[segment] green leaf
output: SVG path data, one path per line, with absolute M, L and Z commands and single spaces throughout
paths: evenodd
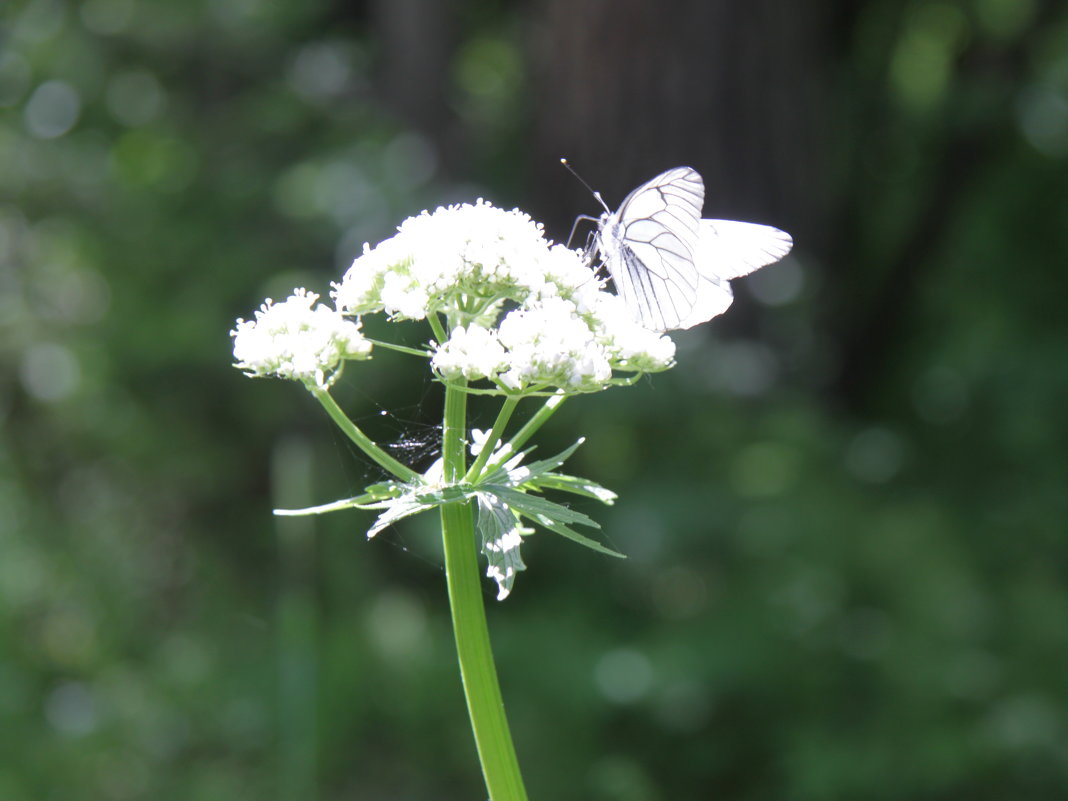
M 598 529 L 600 524 L 582 513 L 543 498 L 525 493 L 510 487 L 495 486 L 481 488 L 485 494 L 494 494 L 515 511 L 548 529 L 577 543 L 603 554 L 619 558 L 626 556 L 572 529 L 568 524 L 578 524 Z
M 555 533 L 602 554 L 618 558 L 627 558 L 626 555 L 612 549 L 572 529 L 565 524 L 550 520 L 536 517 L 537 522 Z
M 555 456 L 523 465 L 521 459 L 534 450 L 533 447 L 521 452 L 518 461 L 515 455 L 508 458 L 505 463 L 497 466 L 489 472 L 483 475 L 482 479 L 478 482 L 479 486 L 494 485 L 505 483 L 515 486 L 520 486 L 540 477 L 564 463 L 586 439 L 581 437 L 576 443 Z M 504 465 L 511 462 L 517 465 L 509 470 Z
M 517 467 L 513 472 L 517 474 L 526 474 L 519 478 L 514 478 L 510 473 L 509 478 L 513 479 L 512 483 L 517 486 L 546 474 L 563 464 L 586 439 L 581 438 L 571 446 L 555 456 L 546 459 L 533 462 L 528 465 Z
M 468 484 L 459 484 L 433 488 L 420 487 L 413 490 L 413 496 L 420 502 L 430 506 L 436 506 L 466 500 L 474 495 L 474 489 Z
M 518 459 L 516 454 L 512 455 L 501 464 L 495 466 L 490 471 L 483 474 L 477 483 L 479 486 L 490 484 L 512 483 L 508 472 L 505 465 L 511 462 L 521 463 L 526 456 L 536 449 L 536 445 L 519 452 Z
M 405 492 L 411 491 L 411 487 L 401 483 L 390 481 L 367 486 L 363 495 L 319 505 L 300 509 L 276 509 L 272 512 L 278 516 L 301 516 L 322 514 L 330 512 L 354 508 L 359 509 L 372 509 L 387 508 L 392 499 L 402 497 Z
M 529 486 L 538 490 L 547 489 L 553 489 L 568 492 L 597 500 L 608 505 L 612 505 L 618 496 L 612 491 L 607 489 L 591 480 L 559 473 L 548 473 L 535 480 L 529 482 Z
M 521 535 L 525 532 L 516 513 L 495 494 L 481 492 L 476 494 L 478 511 L 476 526 L 481 536 L 482 552 L 486 557 L 488 564 L 486 575 L 496 581 L 498 586 L 497 600 L 504 600 L 511 592 L 516 572 L 527 569 L 520 556 Z
M 368 485 L 365 489 L 366 495 L 382 500 L 399 497 L 412 488 L 410 486 L 396 481 L 389 481 Z
M 390 502 L 377 499 L 368 494 L 352 498 L 344 499 L 325 504 L 298 509 L 275 509 L 271 511 L 277 516 L 301 516 L 322 514 L 330 512 L 353 508 L 358 509 L 370 509 L 383 508 Z
M 434 504 L 421 503 L 414 495 L 408 494 L 392 501 L 367 532 L 367 539 L 372 538 L 383 529 L 404 518 L 434 508 Z
M 535 495 L 528 494 L 510 487 L 499 486 L 495 487 L 484 487 L 483 490 L 493 492 L 512 507 L 525 515 L 532 517 L 542 516 L 560 522 L 584 525 L 595 529 L 600 527 L 596 521 L 584 514 L 565 506 Z

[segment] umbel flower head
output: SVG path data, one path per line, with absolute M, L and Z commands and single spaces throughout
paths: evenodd
M 443 340 L 431 342 L 430 354 L 433 371 L 445 381 L 486 379 L 504 394 L 522 394 L 558 388 L 570 393 L 596 391 L 613 383 L 614 370 L 635 373 L 662 371 L 673 365 L 674 345 L 669 338 L 644 328 L 628 314 L 617 297 L 607 291 L 579 252 L 548 242 L 540 225 L 518 210 L 505 211 L 480 201 L 438 209 L 406 220 L 395 235 L 358 257 L 332 292 L 338 310 L 350 316 L 384 311 L 393 319 L 423 319 L 443 315 L 448 323 Z
M 325 388 L 335 380 L 345 360 L 370 358 L 371 343 L 361 334 L 359 316 L 383 311 L 393 320 L 445 319 L 438 341 L 431 341 L 426 353 L 437 376 L 445 381 L 488 381 L 502 394 L 530 394 L 560 389 L 568 393 L 597 391 L 617 382 L 616 371 L 634 374 L 661 371 L 673 365 L 674 343 L 666 336 L 644 328 L 632 318 L 618 297 L 604 290 L 603 284 L 579 252 L 548 242 L 540 225 L 518 210 L 504 211 L 480 200 L 474 204 L 453 205 L 407 219 L 394 236 L 360 255 L 332 290 L 335 308 L 316 303 L 319 296 L 300 288 L 280 304 L 267 299 L 251 321 L 239 320 L 233 332 L 235 365 L 251 376 L 278 376 Z
M 362 335 L 360 322 L 348 319 L 330 307 L 316 303 L 320 296 L 298 287 L 289 298 L 279 304 L 268 298 L 255 313 L 255 320 L 238 319 L 233 331 L 235 366 L 251 377 L 274 376 L 296 380 L 325 390 L 335 379 L 345 359 L 369 359 L 373 345 Z

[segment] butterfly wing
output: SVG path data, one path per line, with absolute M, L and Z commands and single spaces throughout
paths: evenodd
M 771 226 L 726 220 L 702 219 L 700 223 L 694 262 L 700 277 L 693 306 L 676 328 L 689 328 L 721 314 L 730 306 L 734 297 L 728 280 L 748 275 L 759 268 L 778 261 L 790 251 L 793 243 L 790 235 Z
M 687 329 L 711 319 L 725 312 L 733 301 L 733 292 L 728 280 L 701 277 L 695 295 L 694 303 L 690 311 L 674 328 L 679 329 Z
M 732 279 L 747 275 L 759 268 L 780 260 L 791 251 L 793 240 L 789 234 L 774 227 L 758 224 L 724 220 L 702 219 L 700 223 L 698 245 L 695 254 L 695 264 L 703 277 L 713 276 L 720 279 Z
M 644 327 L 660 331 L 677 328 L 692 310 L 701 278 L 694 262 L 704 193 L 703 181 L 696 171 L 688 167 L 680 167 L 668 171 L 640 186 L 628 195 L 617 212 L 603 217 L 598 235 L 598 248 L 619 294 Z

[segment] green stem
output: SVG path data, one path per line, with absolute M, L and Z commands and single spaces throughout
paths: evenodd
M 494 469 L 502 464 L 509 458 L 519 451 L 522 447 L 539 428 L 546 423 L 568 396 L 561 390 L 546 400 L 541 409 L 531 417 L 523 427 L 498 451 L 490 469 Z
M 447 333 L 442 325 L 437 313 L 428 314 L 427 320 L 431 328 L 437 343 L 439 347 L 444 345 L 448 338 Z
M 374 461 L 395 476 L 406 482 L 413 483 L 421 481 L 420 475 L 382 450 L 354 424 L 337 404 L 327 390 L 316 388 L 308 388 L 325 409 L 334 421 L 350 439 Z
M 444 463 L 444 479 L 446 483 L 457 483 L 465 473 L 465 452 L 466 414 L 467 396 L 464 390 L 465 386 L 463 382 L 456 386 L 446 385 L 445 410 L 443 425 L 443 445 L 442 452 Z
M 465 484 L 473 482 L 478 478 L 493 452 L 496 444 L 499 440 L 519 401 L 519 397 L 507 397 L 488 436 L 476 460 L 464 477 Z
M 491 801 L 526 801 L 526 795 L 508 725 L 491 649 L 478 567 L 472 503 L 447 503 L 440 507 L 448 593 L 461 676 L 477 750 Z M 447 386 L 446 391 L 443 443 L 445 481 L 457 482 L 464 473 L 464 448 L 463 435 L 466 425 L 466 394 L 461 387 Z
M 426 358 L 430 355 L 427 350 L 414 348 L 384 341 L 367 338 L 374 346 L 381 348 L 387 349 L 406 354 Z

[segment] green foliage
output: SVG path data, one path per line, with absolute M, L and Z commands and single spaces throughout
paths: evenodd
M 576 520 L 597 519 L 617 561 L 546 536 L 526 540 L 523 591 L 489 610 L 505 696 L 532 799 L 1058 799 L 1068 784 L 1068 673 L 1066 331 L 1068 130 L 1063 19 L 1032 27 L 1044 4 L 985 0 L 974 3 L 865 3 L 839 74 L 846 143 L 835 166 L 858 259 L 839 270 L 799 239 L 801 294 L 760 311 L 754 339 L 726 341 L 720 322 L 680 336 L 679 368 L 632 388 L 569 402 L 543 431 L 548 454 L 585 435 L 572 467 L 621 493 L 610 511 L 581 496 L 571 508 Z M 479 797 L 480 781 L 456 673 L 434 519 L 421 515 L 365 542 L 366 512 L 277 521 L 269 510 L 351 495 L 383 476 L 351 453 L 320 409 L 294 385 L 252 383 L 231 368 L 227 330 L 265 295 L 281 296 L 298 283 L 320 292 L 361 247 L 424 206 L 482 191 L 448 182 L 427 139 L 387 113 L 372 90 L 379 56 L 368 22 L 344 4 L 103 0 L 69 3 L 36 0 L 4 6 L 0 80 L 0 352 L 0 799 L 434 799 Z M 525 112 L 522 52 L 506 11 L 477 3 L 449 76 L 460 126 L 498 187 L 514 185 Z M 338 385 L 339 402 L 403 462 L 418 462 L 440 388 L 397 367 L 403 355 L 379 354 Z M 847 414 L 821 383 L 872 296 L 894 285 L 899 254 L 919 254 L 903 320 L 887 339 L 864 398 Z M 937 191 L 957 134 L 981 130 L 1000 112 L 1010 122 Z M 1026 66 L 1007 87 L 999 70 L 964 72 L 962 52 L 998 67 L 1009 50 Z M 928 218 L 938 222 L 925 250 L 904 247 Z M 831 342 L 817 326 L 826 314 L 842 323 Z M 878 131 L 853 110 L 879 106 Z

